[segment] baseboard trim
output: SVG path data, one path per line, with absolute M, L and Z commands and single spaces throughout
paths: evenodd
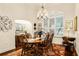
M 19 50 L 21 48 L 14 48 L 16 49 L 12 49 L 8 51 L 1 53 L 0 52 L 0 56 L 4 56 L 9 53 Z

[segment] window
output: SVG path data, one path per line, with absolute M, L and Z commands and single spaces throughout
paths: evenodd
M 61 15 L 59 15 L 55 17 L 55 36 L 62 36 L 63 34 L 63 16 Z
M 55 15 L 57 16 L 53 16 L 48 19 L 48 18 L 44 20 L 44 26 L 43 26 L 46 32 L 49 31 L 50 32 L 54 32 L 54 35 L 57 37 L 62 37 L 63 35 L 63 15 Z

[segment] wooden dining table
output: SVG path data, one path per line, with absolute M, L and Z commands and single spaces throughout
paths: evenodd
M 43 43 L 41 42 L 45 41 L 40 38 L 35 38 L 33 39 L 27 39 L 28 43 Z
M 39 46 L 44 40 L 41 39 L 41 38 L 34 38 L 32 39 L 32 38 L 31 39 L 30 38 L 29 39 L 27 39 L 27 43 L 29 47 L 28 48 L 30 48 L 28 51 L 30 50 L 30 52 L 29 53 L 31 54 L 31 50 L 33 52 L 33 55 L 42 55 L 43 54 L 43 51 L 39 49 Z M 33 51 L 32 50 L 33 50 Z

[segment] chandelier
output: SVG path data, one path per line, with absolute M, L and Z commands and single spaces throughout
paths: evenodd
M 47 16 L 48 18 L 48 13 L 45 7 L 45 4 L 42 4 L 41 8 L 38 13 L 37 16 L 38 21 L 39 20 L 44 20 Z

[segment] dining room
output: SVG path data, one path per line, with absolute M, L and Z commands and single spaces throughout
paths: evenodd
M 79 10 L 78 12 L 79 8 L 79 4 L 73 3 L 42 3 L 11 3 L 12 4 L 7 3 L 4 3 L 0 4 L 0 56 L 78 56 L 79 54 L 79 48 L 78 44 L 79 40 L 78 41 L 79 37 L 78 38 L 79 31 L 78 22 Z

